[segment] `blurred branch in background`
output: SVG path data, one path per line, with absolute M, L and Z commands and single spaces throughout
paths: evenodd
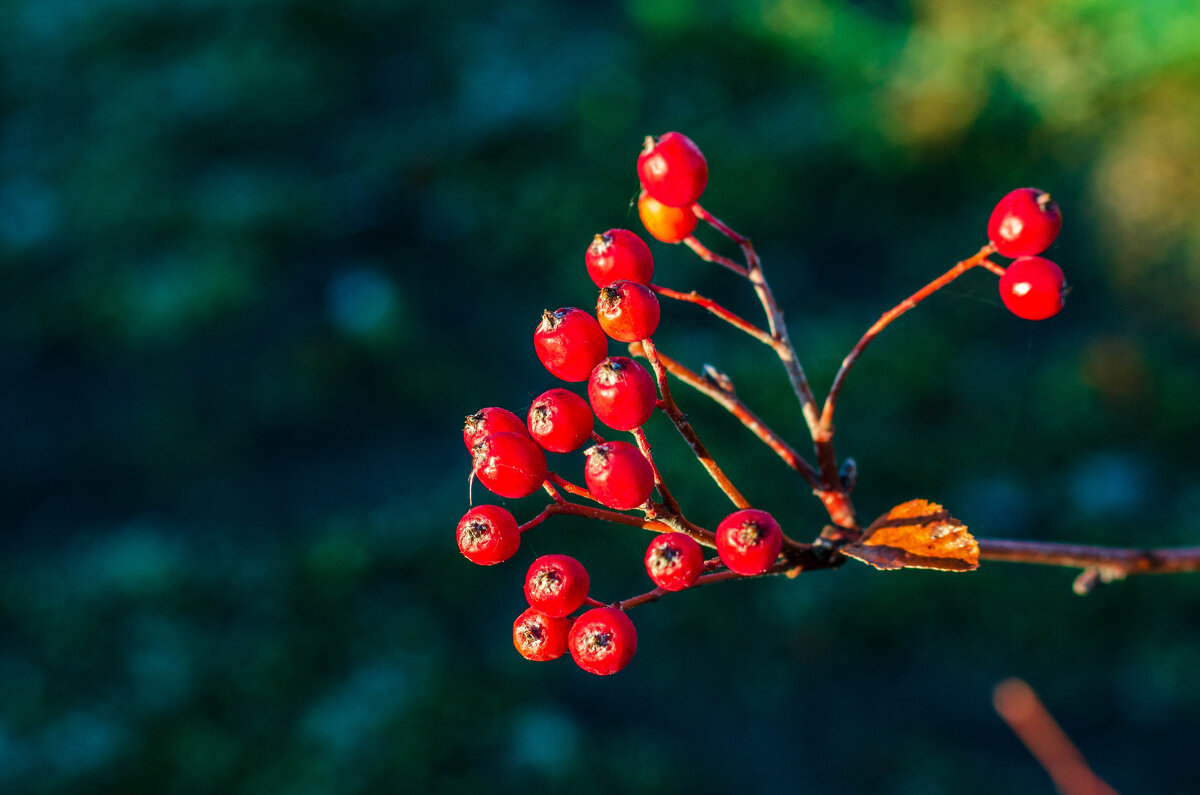
M 1062 795 L 1117 795 L 1116 791 L 1110 787 L 1092 771 L 1081 753 L 1047 710 L 1031 687 L 1019 678 L 1008 678 L 999 683 L 994 690 L 993 701 L 996 710 L 1047 772 Z

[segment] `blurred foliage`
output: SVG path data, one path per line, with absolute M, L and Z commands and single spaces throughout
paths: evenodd
M 525 567 L 537 553 L 578 554 L 605 600 L 643 591 L 642 536 L 563 518 L 536 530 L 510 565 L 479 570 L 457 555 L 450 530 L 467 505 L 458 418 L 486 404 L 519 409 L 551 384 L 528 347 L 540 309 L 595 300 L 580 260 L 592 233 L 635 222 L 633 161 L 644 134 L 680 128 L 702 145 L 713 171 L 705 205 L 756 240 L 813 382 L 822 389 L 857 336 L 877 314 L 980 245 L 991 204 L 1013 186 L 1051 189 L 1067 217 L 1053 256 L 1076 288 L 1062 317 L 1033 326 L 1005 314 L 989 274 L 973 273 L 889 329 L 860 362 L 840 407 L 839 451 L 860 461 L 859 508 L 867 518 L 917 496 L 942 502 L 978 534 L 1116 543 L 1194 544 L 1200 536 L 1200 410 L 1200 10 L 1189 0 L 836 1 L 822 0 L 459 3 L 287 0 L 11 0 L 0 5 L 0 488 L 0 790 L 16 792 L 371 792 L 764 790 L 913 793 L 1046 791 L 1049 782 L 989 708 L 990 686 L 1010 673 L 1025 677 L 1119 791 L 1196 792 L 1200 582 L 1190 577 L 1145 578 L 1074 598 L 1069 573 L 987 564 L 976 574 L 839 572 L 707 589 L 639 609 L 640 655 L 620 677 L 596 680 L 565 662 L 529 665 L 508 647 Z M 688 306 L 667 306 L 659 344 L 670 356 L 727 370 L 742 396 L 782 432 L 799 439 L 801 424 L 785 380 L 769 355 Z M 681 393 L 685 409 L 739 484 L 801 539 L 820 529 L 820 510 L 797 481 L 731 419 L 693 394 Z M 727 509 L 668 426 L 649 428 L 661 464 L 692 517 L 711 526 Z M 746 285 L 678 250 L 656 245 L 659 279 L 757 316 Z

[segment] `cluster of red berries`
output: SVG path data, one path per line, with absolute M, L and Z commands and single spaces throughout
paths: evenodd
M 999 290 L 1002 301 L 1013 314 L 1027 320 L 1042 320 L 1056 315 L 1063 307 L 1066 290 L 1065 279 L 1059 266 L 1048 259 L 1038 256 L 1054 242 L 1061 228 L 1062 220 L 1058 206 L 1046 192 L 1033 188 L 1020 188 L 1004 196 L 991 213 L 988 225 L 989 241 L 1000 255 L 1014 259 L 999 279 Z
M 608 337 L 623 343 L 647 340 L 659 326 L 660 308 L 651 283 L 655 265 L 649 247 L 638 235 L 622 228 L 596 235 L 584 254 L 587 273 L 600 290 L 594 315 L 572 306 L 545 312 L 534 333 L 534 351 L 549 373 L 566 382 L 587 382 L 587 400 L 563 387 L 550 390 L 535 398 L 525 420 L 501 407 L 484 408 L 466 419 L 463 438 L 472 458 L 474 479 L 499 496 L 518 499 L 540 489 L 549 476 L 544 452 L 567 453 L 578 450 L 590 440 L 597 442 L 584 451 L 584 480 L 590 497 L 607 508 L 620 511 L 647 507 L 655 486 L 654 469 L 636 445 L 622 441 L 605 441 L 594 432 L 594 419 L 617 431 L 634 431 L 645 423 L 659 404 L 658 387 L 648 370 L 627 356 L 608 356 Z M 596 606 L 571 620 L 570 615 L 585 605 L 600 604 L 588 598 L 589 577 L 581 562 L 564 555 L 544 555 L 532 563 L 523 588 L 529 607 L 513 623 L 513 643 L 521 654 L 531 660 L 552 660 L 568 652 L 583 669 L 596 674 L 613 674 L 627 665 L 636 648 L 636 630 L 625 612 L 616 607 Z M 637 164 L 643 191 L 638 205 L 647 229 L 660 240 L 676 243 L 690 235 L 698 222 L 692 208 L 707 184 L 707 163 L 696 145 L 677 132 L 649 140 Z M 767 571 L 779 557 L 783 535 L 777 522 L 765 511 L 745 508 L 725 518 L 715 537 L 720 562 L 736 574 L 753 575 Z M 521 529 L 510 512 L 497 505 L 480 505 L 467 512 L 457 527 L 459 549 L 470 560 L 484 566 L 512 558 L 520 546 Z M 717 561 L 706 563 L 700 543 L 685 533 L 662 533 L 652 540 L 643 559 L 649 579 L 663 591 L 678 591 L 692 586 L 705 570 L 715 568 Z
M 640 509 L 649 517 L 661 506 L 651 500 L 657 477 L 639 429 L 662 404 L 656 379 L 632 358 L 608 355 L 609 339 L 627 343 L 645 341 L 648 348 L 660 321 L 651 250 L 639 236 L 626 229 L 611 229 L 594 237 L 584 256 L 587 272 L 599 291 L 594 314 L 571 306 L 544 313 L 534 332 L 534 350 L 549 373 L 566 382 L 587 382 L 585 398 L 563 387 L 547 390 L 533 401 L 525 418 L 500 407 L 486 407 L 465 419 L 463 438 L 472 460 L 472 477 L 501 498 L 521 498 L 545 487 L 557 504 L 523 527 L 508 510 L 496 505 L 475 506 L 458 522 L 457 537 L 461 553 L 476 564 L 493 565 L 515 556 L 523 532 L 555 511 L 585 510 L 564 501 L 552 485 L 572 486 L 548 470 L 546 452 L 564 454 L 582 450 L 586 490 L 568 489 L 611 510 L 590 515 Z M 600 675 L 614 674 L 629 663 L 638 645 L 635 627 L 619 603 L 607 606 L 589 597 L 590 578 L 584 566 L 572 557 L 553 553 L 534 560 L 525 578 L 524 593 L 529 606 L 513 623 L 513 644 L 524 657 L 542 662 L 568 654 L 585 670 Z M 983 262 L 992 251 L 1015 259 L 999 279 L 1004 304 L 1019 317 L 1043 320 L 1062 309 L 1064 285 L 1061 269 L 1040 255 L 1054 240 L 1062 224 L 1058 208 L 1043 191 L 1024 187 L 1005 196 L 993 211 L 988 228 L 990 246 L 976 257 Z M 735 575 L 754 576 L 769 572 L 779 559 L 785 539 L 778 522 L 766 511 L 745 507 L 724 518 L 711 538 L 719 557 L 706 561 L 701 544 L 680 525 L 652 539 L 643 559 L 648 576 L 660 591 L 679 591 L 693 586 L 703 574 L 722 565 Z M 702 211 L 695 205 L 707 185 L 708 169 L 704 156 L 688 137 L 673 132 L 647 140 L 636 166 L 640 182 L 639 213 L 647 230 L 659 240 L 673 244 L 690 238 Z M 640 446 L 623 441 L 606 441 L 595 431 L 594 420 L 616 431 L 633 431 Z

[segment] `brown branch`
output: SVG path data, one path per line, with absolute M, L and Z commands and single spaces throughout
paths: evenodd
M 1058 791 L 1064 795 L 1118 795 L 1115 791 L 1091 770 L 1082 754 L 1058 724 L 1029 685 L 1018 678 L 1009 678 L 999 683 L 993 691 L 993 703 L 996 710 L 1049 775 Z
M 730 390 L 722 389 L 710 380 L 691 370 L 676 360 L 658 352 L 658 358 L 667 372 L 708 397 L 728 411 L 793 469 L 800 473 L 815 490 L 820 488 L 817 473 L 809 463 L 777 433 L 752 411 Z M 645 358 L 646 354 L 641 343 L 630 343 L 629 348 L 630 355 Z
M 702 307 L 719 318 L 770 347 L 774 348 L 778 343 L 770 334 L 725 308 L 720 304 L 713 300 L 700 295 L 694 290 L 688 293 L 684 293 L 660 286 L 651 284 L 650 289 L 660 295 L 677 300 L 692 303 Z
M 981 560 L 986 560 L 1077 568 L 1095 572 L 1103 582 L 1109 582 L 1133 575 L 1193 572 L 1200 571 L 1200 547 L 1164 548 L 1120 548 L 1062 543 L 991 539 L 978 539 Z M 1081 584 L 1076 590 L 1084 590 Z
M 816 556 L 810 545 L 795 544 L 792 548 L 784 550 L 780 559 L 765 572 L 755 575 L 744 575 L 725 569 L 701 575 L 687 590 L 707 585 L 734 580 L 746 580 L 783 574 L 791 578 L 803 571 L 838 567 L 845 558 L 832 558 Z M 644 604 L 657 601 L 670 592 L 655 588 L 649 592 L 614 603 L 613 607 L 624 610 Z M 719 558 L 706 562 L 706 569 L 719 564 Z
M 732 483 L 704 446 L 671 395 L 664 366 L 658 356 L 652 340 L 648 338 L 642 341 L 642 349 L 654 372 L 662 398 L 662 407 L 691 448 L 696 457 L 733 503 L 739 508 L 745 508 L 751 505 Z
M 564 501 L 551 504 L 538 516 L 546 515 L 543 519 L 555 514 L 570 515 L 634 527 L 651 531 L 658 533 L 675 531 L 672 526 L 659 519 L 644 519 L 640 517 L 609 510 Z

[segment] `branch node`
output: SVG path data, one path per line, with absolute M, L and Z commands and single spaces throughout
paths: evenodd
M 702 367 L 702 376 L 715 387 L 730 397 L 736 397 L 736 392 L 732 380 L 724 373 L 711 364 L 705 363 Z

